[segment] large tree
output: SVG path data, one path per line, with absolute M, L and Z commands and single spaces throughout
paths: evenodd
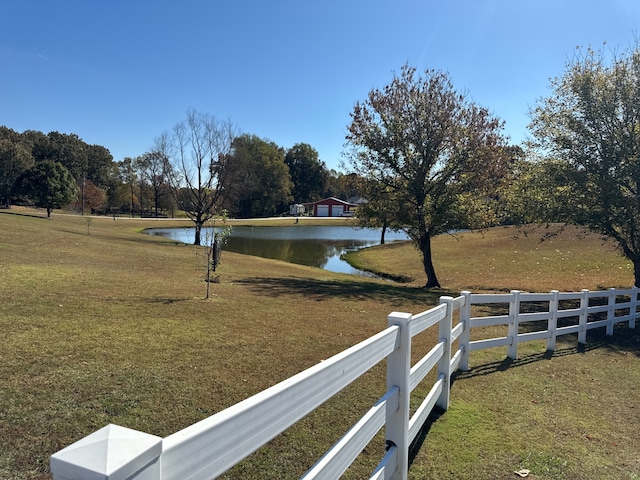
M 385 88 L 372 90 L 365 101 L 357 102 L 351 115 L 351 121 L 346 138 L 351 149 L 348 161 L 353 170 L 368 181 L 380 184 L 379 191 L 387 191 L 398 207 L 393 209 L 397 215 L 396 224 L 403 226 L 421 254 L 428 288 L 440 287 L 432 261 L 431 240 L 433 236 L 455 229 L 487 224 L 494 193 L 507 165 L 506 142 L 501 133 L 502 122 L 455 90 L 447 74 L 434 70 L 426 70 L 422 76 L 416 74 L 416 68 L 405 65 Z
M 229 180 L 224 191 L 225 206 L 232 215 L 245 218 L 250 217 L 263 217 L 273 215 L 286 207 L 291 200 L 291 179 L 288 168 L 284 161 L 285 156 L 284 150 L 273 142 L 262 139 L 254 135 L 245 134 L 234 139 L 232 152 L 227 160 L 228 175 Z
M 13 192 L 15 182 L 21 174 L 32 166 L 34 162 L 30 152 L 20 143 L 15 143 L 6 138 L 0 138 L 0 201 L 8 208 L 10 205 L 10 199 Z
M 624 255 L 634 263 L 635 286 L 640 286 L 640 49 L 637 45 L 623 52 L 607 55 L 604 51 L 582 50 L 566 65 L 565 72 L 551 81 L 552 95 L 540 100 L 532 112 L 531 130 L 534 136 L 533 145 L 549 158 L 546 164 L 551 192 L 563 194 L 563 220 L 585 226 L 614 240 Z
M 227 180 L 226 161 L 230 155 L 232 141 L 236 136 L 237 127 L 229 120 L 221 121 L 210 114 L 199 112 L 191 109 L 187 111 L 186 119 L 176 125 L 171 133 L 162 134 L 156 141 L 156 152 L 168 161 L 166 172 L 178 205 L 195 224 L 195 245 L 200 245 L 202 229 L 206 222 L 219 212 L 222 192 Z
M 46 209 L 49 218 L 53 209 L 64 207 L 76 199 L 77 191 L 77 185 L 75 180 L 67 168 L 58 162 L 46 160 L 36 164 L 36 165 L 22 174 L 16 182 L 18 194 L 28 198 L 38 207 Z
M 308 144 L 304 143 L 298 143 L 287 151 L 285 157 L 284 162 L 288 166 L 293 184 L 292 193 L 294 202 L 303 203 L 319 200 L 325 192 L 328 180 L 329 173 L 325 164 L 319 159 L 318 152 Z

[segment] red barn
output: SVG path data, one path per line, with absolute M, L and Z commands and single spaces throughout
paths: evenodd
M 353 210 L 358 207 L 358 204 L 349 202 L 333 197 L 329 197 L 309 204 L 305 204 L 312 215 L 318 217 L 330 217 L 349 216 L 353 215 Z

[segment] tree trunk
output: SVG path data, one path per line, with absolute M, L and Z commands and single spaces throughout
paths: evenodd
M 431 235 L 425 231 L 420 234 L 419 245 L 422 256 L 424 270 L 427 277 L 427 282 L 424 288 L 439 288 L 441 287 L 438 280 L 432 263 L 431 240 Z
M 135 216 L 135 206 L 134 197 L 135 199 L 134 192 L 134 188 L 132 184 L 131 186 L 131 209 L 130 214 L 131 218 L 134 218 Z
M 381 232 L 381 237 L 380 244 L 383 245 L 385 244 L 385 235 L 387 227 L 387 223 L 386 218 L 383 223 L 382 229 Z
M 195 236 L 194 245 L 200 246 L 201 244 L 201 233 L 204 222 L 200 221 L 195 221 Z
M 634 270 L 634 285 L 639 288 L 640 288 L 640 257 L 639 259 L 633 260 Z

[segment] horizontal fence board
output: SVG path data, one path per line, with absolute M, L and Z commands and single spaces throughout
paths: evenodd
M 412 316 L 410 325 L 412 337 L 420 333 L 434 325 L 443 319 L 444 319 L 447 313 L 447 304 L 441 304 L 431 309 Z
M 571 300 L 579 300 L 583 297 L 583 293 L 579 292 L 559 292 L 558 295 L 558 300 L 562 301 Z
M 471 328 L 477 327 L 481 327 L 501 325 L 507 325 L 510 321 L 510 317 L 507 315 L 501 315 L 497 316 L 477 317 L 470 318 L 470 324 Z
M 444 375 L 440 375 L 438 379 L 434 384 L 429 392 L 410 420 L 409 425 L 409 443 L 413 442 L 427 418 L 431 412 L 444 388 L 445 388 Z
M 633 302 L 627 299 L 626 300 L 622 302 L 618 302 L 615 304 L 615 308 L 616 310 L 627 309 L 631 308 L 633 306 Z
M 575 317 L 579 316 L 582 312 L 582 309 L 578 308 L 574 308 L 570 309 L 560 310 L 557 313 L 557 318 L 562 318 Z
M 543 331 L 529 332 L 526 333 L 518 334 L 518 341 L 520 342 L 547 339 L 551 336 L 551 333 L 547 330 Z
M 583 330 L 583 326 L 578 324 L 574 325 L 567 326 L 556 328 L 556 336 L 560 336 L 570 334 L 577 333 Z
M 384 480 L 387 476 L 386 471 L 394 472 L 396 470 L 397 462 L 398 448 L 394 445 L 390 445 L 386 453 L 383 458 L 374 471 L 368 480 Z
M 372 337 L 280 383 L 218 413 L 165 438 L 163 444 L 162 480 L 184 480 L 209 479 L 222 473 L 316 408 L 394 351 L 400 327 L 392 326 Z
M 587 314 L 591 315 L 594 314 L 598 313 L 607 312 L 610 306 L 606 305 L 602 305 L 600 306 L 591 306 L 587 308 Z
M 547 311 L 543 312 L 539 312 L 523 313 L 519 314 L 519 322 L 542 321 L 551 319 L 551 313 Z
M 589 330 L 608 326 L 609 324 L 609 320 L 605 319 L 604 320 L 588 322 L 586 325 L 586 329 Z
M 469 347 L 470 352 L 488 348 L 493 348 L 503 346 L 509 346 L 512 341 L 510 337 L 499 337 L 497 338 L 488 339 L 482 340 L 478 340 L 470 342 Z
M 397 410 L 399 390 L 395 387 L 384 395 L 324 456 L 301 478 L 306 480 L 317 479 L 334 479 L 340 477 L 385 424 L 387 404 L 389 402 L 391 411 Z
M 608 292 L 602 291 L 590 291 L 586 294 L 589 299 L 598 298 L 608 298 L 609 294 Z
M 460 349 L 456 351 L 456 352 L 453 356 L 450 361 L 450 370 L 451 372 L 455 372 L 457 370 L 462 357 L 463 351 L 464 350 Z
M 452 329 L 451 334 L 451 342 L 455 341 L 459 338 L 462 333 L 464 329 L 464 323 L 460 322 L 462 323 L 459 323 Z
M 612 319 L 612 323 L 617 323 L 626 322 L 631 320 L 633 316 L 630 314 L 626 314 L 628 315 L 617 316 Z
M 513 300 L 514 296 L 513 294 L 475 294 L 471 293 L 471 305 L 478 304 L 503 303 L 509 303 Z
M 454 298 L 452 303 L 452 307 L 454 310 L 458 310 L 464 306 L 466 302 L 466 297 L 461 295 L 462 296 L 459 296 Z
M 410 369 L 410 390 L 413 391 L 433 368 L 444 354 L 444 342 L 439 342 L 424 356 Z
M 532 293 L 524 292 L 520 294 L 520 302 L 549 302 L 553 300 L 553 294 L 549 293 Z
M 618 296 L 633 296 L 635 292 L 636 296 L 640 290 L 640 289 L 635 288 L 631 288 L 633 289 L 621 290 L 616 290 L 615 293 Z

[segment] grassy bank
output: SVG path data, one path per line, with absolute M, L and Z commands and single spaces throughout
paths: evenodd
M 415 276 L 414 284 L 402 285 L 223 252 L 219 283 L 212 285 L 213 296 L 206 301 L 201 249 L 139 234 L 141 230 L 161 221 L 116 220 L 55 215 L 51 221 L 21 210 L 0 212 L 0 479 L 48 479 L 48 455 L 111 422 L 163 437 L 247 397 L 332 355 L 385 328 L 387 314 L 392 311 L 420 312 L 436 304 L 440 295 L 458 292 L 460 288 L 504 289 L 536 287 L 532 269 L 522 268 L 518 276 L 509 259 L 525 238 L 513 239 L 513 231 L 496 232 L 493 256 L 504 249 L 500 260 L 488 267 L 487 236 L 435 245 L 441 282 L 449 288 L 434 293 L 417 288 L 422 283 L 411 248 L 391 246 L 381 258 L 396 258 L 395 267 L 383 265 L 380 257 L 377 268 Z M 535 344 L 522 350 L 522 357 L 506 369 L 501 351 L 481 352 L 472 358 L 472 370 L 455 379 L 452 409 L 430 426 L 411 469 L 412 478 L 513 478 L 513 469 L 531 468 L 531 478 L 638 478 L 637 434 L 640 422 L 634 399 L 637 398 L 639 335 L 635 331 L 605 338 L 590 336 L 590 347 L 580 354 L 569 343 L 548 359 Z M 379 395 L 384 385 L 384 368 L 380 367 L 229 473 L 228 478 L 294 478 L 302 474 Z M 578 287 L 546 284 L 552 279 L 531 290 L 618 287 L 631 281 L 624 261 L 603 262 L 597 271 L 586 270 Z M 575 266 L 583 261 L 571 255 L 583 251 L 582 240 L 570 239 L 567 250 L 544 242 L 537 248 L 540 259 L 558 250 L 564 252 L 565 264 Z M 349 474 L 350 478 L 363 478 L 380 459 L 380 449 L 370 446 Z M 493 267 L 494 276 L 468 277 L 454 273 L 470 270 L 469 249 L 485 261 L 485 270 Z M 424 338 L 415 346 L 418 353 L 429 348 L 434 338 Z M 508 277 L 500 267 L 511 266 Z M 162 221 L 163 227 L 181 221 Z
M 433 260 L 440 283 L 447 288 L 455 290 L 488 291 L 508 291 L 514 289 L 526 291 L 548 291 L 554 289 L 566 291 L 578 291 L 584 288 L 592 290 L 611 288 L 629 288 L 633 283 L 633 264 L 620 256 L 612 243 L 604 241 L 599 235 L 589 234 L 577 227 L 563 227 L 551 225 L 544 227 L 500 227 L 480 232 L 471 232 L 455 235 L 442 235 L 433 239 Z M 410 242 L 400 242 L 367 249 L 347 254 L 348 260 L 358 268 L 390 276 L 405 276 L 410 286 L 419 286 L 427 283 L 419 254 Z

